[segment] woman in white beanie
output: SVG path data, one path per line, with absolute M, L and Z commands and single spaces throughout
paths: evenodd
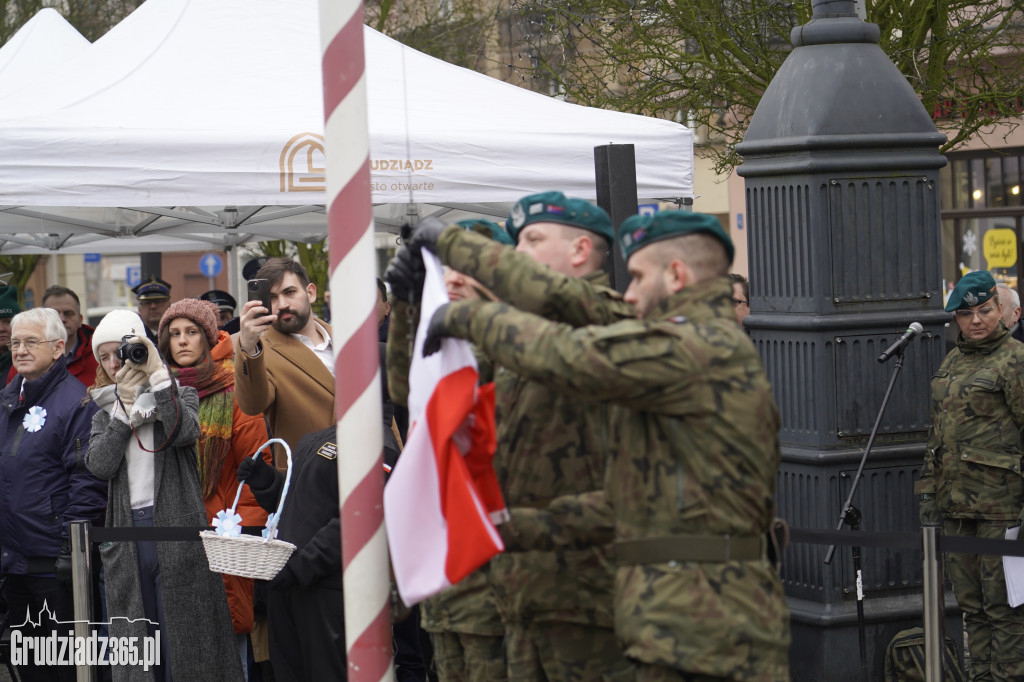
M 101 410 L 94 416 L 86 466 L 97 477 L 109 481 L 107 527 L 208 527 L 196 462 L 196 442 L 199 435 L 198 396 L 194 388 L 177 386 L 147 335 L 141 319 L 134 311 L 116 309 L 103 318 L 92 336 L 93 352 L 101 368 L 89 393 Z M 111 637 L 136 637 L 136 643 L 160 630 L 160 665 L 148 671 L 139 666 L 112 666 L 113 680 L 182 680 L 243 680 L 242 668 L 234 649 L 231 622 L 221 577 L 210 571 L 200 542 L 177 542 L 115 541 L 100 545 Z M 132 345 L 127 360 L 122 361 L 119 351 L 125 338 Z

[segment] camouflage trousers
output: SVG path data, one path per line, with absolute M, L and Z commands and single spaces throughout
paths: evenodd
M 534 622 L 528 625 L 506 623 L 506 653 L 508 660 L 508 682 L 633 682 L 635 678 L 635 666 L 626 658 L 611 628 L 567 622 Z
M 1024 606 L 1013 608 L 1008 605 L 1006 584 L 1001 556 L 956 554 L 951 552 L 946 558 L 947 571 L 959 606 L 964 612 L 973 681 L 1024 680 Z M 945 532 L 949 535 L 995 539 L 1004 539 L 1007 522 L 951 518 L 944 521 Z
M 434 652 L 434 660 L 439 682 L 469 682 L 480 680 L 503 682 L 507 680 L 505 649 L 503 637 L 450 632 L 438 632 L 431 635 Z
M 663 666 L 636 662 L 636 682 L 727 682 L 727 678 L 699 675 L 694 675 Z

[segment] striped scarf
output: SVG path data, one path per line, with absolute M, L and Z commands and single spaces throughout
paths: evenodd
M 180 384 L 196 388 L 200 399 L 198 415 L 200 431 L 197 450 L 198 456 L 198 467 L 203 498 L 208 498 L 217 486 L 223 465 L 229 451 L 233 425 L 234 395 L 234 376 L 233 361 L 229 358 L 215 364 L 212 373 L 204 372 L 195 367 L 176 368 L 174 372 Z

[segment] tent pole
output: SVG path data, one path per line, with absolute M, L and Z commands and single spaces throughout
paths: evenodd
M 337 442 L 345 451 L 338 458 L 345 622 L 348 674 L 349 682 L 393 681 L 391 620 L 389 606 L 389 566 L 383 514 L 383 442 L 379 355 L 375 307 L 377 298 L 366 91 L 363 13 L 362 0 L 319 0 L 325 121 L 325 146 L 330 274 L 332 296 L 333 346 L 336 360 L 335 385 L 335 412 L 337 420 Z

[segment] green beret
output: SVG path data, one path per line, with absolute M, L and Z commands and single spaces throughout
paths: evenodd
M 454 223 L 465 230 L 476 232 L 502 244 L 513 245 L 514 243 L 503 227 L 491 221 L 483 219 L 467 219 Z
M 948 313 L 959 309 L 973 307 L 990 300 L 996 295 L 996 282 L 989 271 L 976 271 L 965 274 L 959 281 L 951 293 L 944 308 Z
M 507 223 L 510 235 L 517 243 L 519 232 L 525 227 L 531 224 L 541 222 L 552 222 L 588 230 L 605 238 L 610 244 L 614 242 L 614 231 L 608 214 L 601 208 L 585 200 L 565 197 L 562 192 L 553 191 L 526 196 L 518 201 L 512 208 Z
M 11 318 L 21 312 L 18 300 L 17 289 L 12 286 L 2 286 L 0 289 L 0 319 L 4 319 Z
M 656 241 L 697 233 L 705 233 L 719 240 L 724 248 L 730 264 L 733 262 L 735 250 L 732 241 L 717 218 L 706 214 L 675 210 L 666 210 L 650 215 L 632 215 L 621 224 L 619 239 L 624 259 L 628 261 L 631 255 L 641 248 Z

